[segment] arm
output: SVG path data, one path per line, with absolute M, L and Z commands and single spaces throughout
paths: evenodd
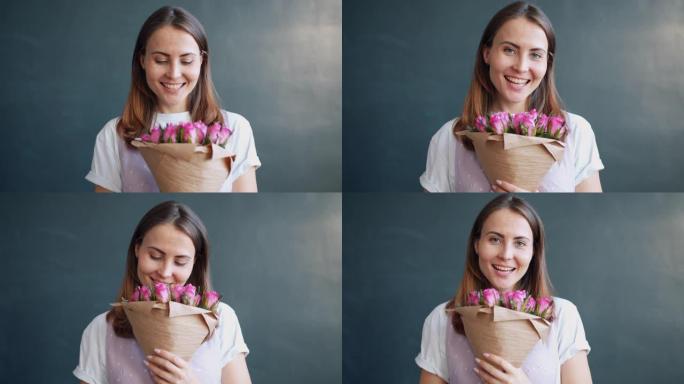
M 575 187 L 575 192 L 602 192 L 602 188 L 598 172 L 595 172 L 581 182 Z
M 101 185 L 95 185 L 95 192 L 98 193 L 110 193 L 111 191 L 105 188 L 100 186 Z
M 233 182 L 232 189 L 233 192 L 257 192 L 256 169 L 256 167 L 252 167 L 248 170 Z
M 419 384 L 448 384 L 438 376 L 422 369 L 421 370 L 420 378 L 419 380 Z
M 592 382 L 591 375 L 588 363 L 587 355 L 585 351 L 581 351 L 561 365 L 561 382 L 564 384 L 591 384 Z
M 244 353 L 240 353 L 232 360 L 224 366 L 221 372 L 221 384 L 251 384 L 251 380 L 249 374 Z

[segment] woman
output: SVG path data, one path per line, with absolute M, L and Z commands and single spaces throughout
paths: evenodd
M 520 289 L 526 290 L 534 296 L 551 296 L 551 286 L 545 261 L 543 224 L 534 209 L 525 201 L 510 194 L 505 194 L 497 197 L 486 205 L 475 220 L 468 239 L 465 270 L 456 294 L 451 300 L 436 307 L 424 322 L 420 354 L 416 358 L 416 362 L 422 369 L 420 377 L 420 384 L 441 383 L 538 383 L 591 383 L 591 378 L 587 358 L 590 348 L 586 339 L 582 323 L 576 308 L 570 301 L 554 297 L 554 316 L 546 343 L 537 343 L 525 360 L 521 368 L 516 368 L 501 357 L 494 355 L 474 356 L 466 338 L 460 316 L 448 314 L 447 310 L 465 304 L 468 292 L 493 287 L 502 292 Z
M 130 141 L 154 125 L 202 120 L 207 125 L 217 122 L 227 125 L 233 132 L 225 148 L 235 152 L 235 158 L 228 177 L 221 188 L 221 192 L 257 192 L 255 171 L 260 165 L 250 124 L 242 115 L 220 109 L 211 77 L 209 62 L 209 49 L 205 32 L 201 24 L 193 15 L 181 8 L 167 6 L 155 11 L 144 23 L 138 35 L 132 58 L 132 80 L 128 98 L 121 117 L 110 120 L 97 136 L 91 169 L 86 178 L 95 185 L 95 190 L 99 192 L 154 192 L 159 190 L 155 180 L 140 153 L 130 145 Z
M 82 382 L 91 384 L 124 382 L 135 383 L 250 383 L 245 357 L 249 351 L 243 339 L 239 323 L 235 313 L 228 305 L 220 302 L 218 325 L 212 337 L 205 341 L 188 361 L 168 351 L 156 350 L 154 356 L 144 356 L 142 350 L 133 337 L 132 329 L 121 307 L 116 307 L 96 317 L 84 331 L 81 342 L 79 364 L 74 373 Z M 211 289 L 209 279 L 209 247 L 204 225 L 197 215 L 186 206 L 175 202 L 164 202 L 154 207 L 144 215 L 134 232 L 130 243 L 123 282 L 116 299 L 129 298 L 137 285 L 151 286 L 156 282 L 175 284 L 193 284 L 202 292 Z
M 563 158 L 554 164 L 539 185 L 538 190 L 548 192 L 598 192 L 602 190 L 598 171 L 604 168 L 598 152 L 594 135 L 589 123 L 580 116 L 564 111 L 554 82 L 555 35 L 551 22 L 539 8 L 524 2 L 515 2 L 500 10 L 490 21 L 483 33 L 477 52 L 473 78 L 464 104 L 461 117 L 448 122 L 431 138 L 425 171 L 420 178 L 421 187 L 430 192 L 519 192 L 523 190 L 505 180 L 499 180 L 491 186 L 475 156 L 472 143 L 454 134 L 473 125 L 477 116 L 500 111 L 515 113 L 536 109 L 539 113 L 564 116 L 569 129 Z

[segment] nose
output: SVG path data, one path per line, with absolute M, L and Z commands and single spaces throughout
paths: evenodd
M 172 268 L 173 266 L 172 261 L 168 261 L 168 260 L 161 264 L 161 265 L 158 271 L 159 275 L 163 278 L 166 279 L 172 276 L 173 269 Z
M 519 72 L 527 72 L 529 68 L 529 60 L 527 56 L 525 55 L 518 55 L 517 59 L 514 65 L 514 69 Z
M 169 62 L 169 63 L 166 74 L 170 79 L 175 79 L 179 77 L 180 75 L 180 63 L 174 60 L 173 60 Z
M 513 259 L 514 247 L 508 243 L 501 248 L 501 252 L 499 253 L 499 257 L 504 260 L 509 260 Z

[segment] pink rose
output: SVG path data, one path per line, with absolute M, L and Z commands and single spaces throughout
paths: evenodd
M 203 144 L 205 138 L 207 133 L 207 126 L 202 121 L 198 121 L 194 123 L 197 133 L 197 144 Z
M 158 126 L 154 126 L 150 131 L 150 141 L 153 143 L 159 143 L 161 138 L 162 132 L 161 128 Z
M 185 286 L 177 284 L 172 284 L 170 292 L 172 300 L 176 302 L 180 302 L 182 301 L 182 297 L 185 290 Z
M 168 285 L 164 283 L 155 283 L 154 287 L 155 293 L 156 300 L 166 304 L 169 300 L 169 296 L 170 294 Z
M 178 126 L 174 125 L 173 123 L 169 123 L 164 130 L 163 135 L 163 142 L 166 143 L 176 143 L 178 142 L 177 138 L 178 132 Z
M 146 142 L 152 142 L 150 134 L 144 134 L 140 136 L 141 141 Z
M 137 286 L 131 296 L 129 301 L 139 301 L 140 297 L 140 286 Z
M 214 291 L 209 291 L 205 293 L 203 307 L 210 310 L 214 310 L 215 308 L 213 307 L 218 306 L 218 304 L 221 297 L 221 296 L 218 292 Z
M 225 147 L 226 143 L 227 143 L 228 139 L 232 133 L 232 131 L 229 127 L 225 126 L 222 126 L 218 136 L 218 140 L 217 144 L 223 147 Z
M 196 289 L 193 285 L 189 283 L 185 285 L 184 290 L 182 297 L 182 303 L 188 305 L 193 305 L 193 304 L 195 300 L 196 293 Z
M 488 306 L 488 307 L 492 307 L 498 304 L 500 299 L 500 295 L 498 290 L 494 288 L 488 288 L 483 291 L 484 304 Z
M 512 291 L 512 295 L 509 296 L 509 308 L 512 309 L 519 311 L 523 309 L 523 304 L 527 295 L 527 292 L 523 290 Z
M 563 118 L 559 116 L 553 116 L 548 119 L 550 120 L 549 121 L 548 126 L 549 132 L 553 137 L 560 138 L 561 136 L 559 135 L 561 128 L 563 128 L 565 124 L 565 122 Z
M 467 301 L 467 305 L 479 305 L 480 301 L 480 296 L 479 291 L 472 291 L 468 294 Z
M 503 306 L 507 308 L 511 308 L 511 301 L 513 297 L 514 294 L 513 291 L 507 291 L 503 293 Z
M 541 317 L 546 318 L 551 313 L 546 313 L 548 312 L 552 312 L 553 300 L 549 297 L 542 297 L 538 299 L 537 307 L 537 311 L 536 311 Z
M 187 143 L 197 144 L 198 140 L 197 133 L 197 129 L 192 122 L 186 122 L 181 125 L 182 138 L 182 142 Z
M 201 296 L 200 294 L 196 294 L 194 299 L 193 304 L 194 306 L 198 306 L 200 304 L 201 300 Z
M 510 115 L 506 112 L 500 112 L 490 115 L 490 124 L 495 134 L 504 134 L 509 125 L 510 121 Z
M 536 125 L 535 121 L 537 113 L 533 109 L 532 112 L 523 112 L 515 115 L 518 118 L 519 128 L 522 134 L 525 134 L 529 136 L 535 136 L 535 125 Z
M 486 132 L 487 128 L 487 119 L 483 116 L 478 116 L 475 121 L 475 126 L 478 131 L 483 133 Z
M 221 124 L 217 122 L 209 126 L 207 130 L 207 135 L 209 139 L 209 142 L 214 144 L 218 144 L 218 139 L 221 128 Z
M 530 296 L 526 299 L 526 301 L 524 307 L 524 311 L 527 312 L 531 313 L 534 312 L 536 305 L 536 303 L 534 297 Z
M 541 114 L 538 119 L 537 122 L 537 131 L 545 133 L 547 133 L 547 126 L 549 119 L 549 117 L 545 114 Z
M 150 289 L 146 286 L 141 286 L 140 289 L 140 300 L 143 301 L 150 301 L 151 299 L 151 293 Z

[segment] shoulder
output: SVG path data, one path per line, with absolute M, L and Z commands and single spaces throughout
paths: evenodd
M 97 140 L 100 141 L 113 142 L 118 138 L 117 129 L 117 124 L 121 117 L 115 117 L 106 122 L 106 123 L 99 132 L 97 136 Z
M 95 317 L 89 324 L 84 331 L 83 335 L 84 341 L 86 337 L 90 338 L 94 338 L 106 334 L 107 326 L 108 326 L 106 318 L 108 311 Z
M 436 331 L 443 329 L 446 325 L 448 321 L 448 316 L 446 312 L 447 301 L 435 307 L 426 318 L 424 324 L 424 330 Z
M 554 307 L 554 322 L 557 322 L 557 326 L 560 330 L 575 329 L 581 321 L 579 312 L 576 306 L 569 300 L 557 297 L 553 297 Z
M 231 128 L 238 130 L 245 129 L 251 130 L 251 126 L 249 121 L 242 115 L 238 113 L 232 112 L 225 110 L 221 110 L 221 112 L 227 125 Z
M 443 124 L 439 129 L 432 137 L 431 142 L 431 146 L 433 145 L 444 146 L 448 146 L 450 142 L 457 140 L 453 134 L 453 127 L 456 122 L 459 118 L 455 118 Z
M 228 326 L 233 326 L 238 323 L 238 319 L 236 313 L 234 309 L 224 302 L 220 302 L 217 310 L 219 317 L 219 325 Z
M 593 130 L 590 123 L 583 117 L 577 114 L 572 113 L 566 111 L 567 119 L 567 125 L 569 129 L 570 134 L 574 137 L 576 141 L 583 141 L 585 138 L 594 136 Z

